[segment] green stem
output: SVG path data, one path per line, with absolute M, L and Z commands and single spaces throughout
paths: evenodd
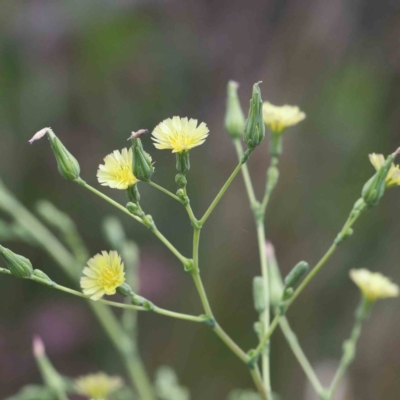
M 264 216 L 271 196 L 276 186 L 278 180 L 278 176 L 271 177 L 270 173 L 271 169 L 275 168 L 276 170 L 279 160 L 278 156 L 273 156 L 271 160 L 271 165 L 268 170 L 267 172 L 268 180 L 267 182 L 264 196 L 260 206 L 261 212 Z M 269 181 L 272 177 L 273 181 Z
M 0 206 L 6 212 L 25 229 L 54 260 L 69 277 L 74 281 L 81 275 L 81 270 L 82 266 L 49 230 L 12 195 L 4 185 L 0 181 Z M 121 358 L 125 363 L 132 385 L 138 392 L 142 400 L 155 400 L 151 383 L 144 368 L 143 363 L 139 354 L 134 357 L 129 356 L 121 345 L 125 343 L 125 347 L 131 348 L 133 346 L 131 341 L 122 328 L 118 320 L 109 308 L 102 304 L 94 302 L 88 303 L 113 345 L 117 350 Z M 143 372 L 140 377 L 133 374 L 131 372 L 139 369 Z
M 142 218 L 140 218 L 132 214 L 123 206 L 112 199 L 105 195 L 82 180 L 76 182 L 90 191 L 111 204 L 142 224 L 146 226 Z M 183 256 L 168 240 L 157 228 L 153 226 L 150 230 L 154 233 L 174 255 L 186 266 L 190 264 L 190 260 Z
M 239 163 L 228 179 L 219 192 L 207 210 L 203 216 L 199 221 L 200 225 L 204 225 L 204 224 L 218 203 L 238 173 L 241 169 L 243 165 L 241 161 Z
M 181 203 L 181 201 L 178 196 L 177 196 L 168 190 L 161 186 L 157 184 L 152 181 L 150 181 L 146 183 L 148 183 L 155 188 L 163 192 L 174 199 Z
M 268 395 L 265 388 L 263 384 L 263 381 L 259 370 L 257 366 L 254 367 L 256 368 L 251 369 L 250 372 L 256 387 L 260 394 L 262 398 L 262 400 L 272 400 L 272 397 Z
M 298 361 L 314 389 L 318 395 L 322 394 L 324 389 L 323 388 L 311 365 L 301 347 L 298 341 L 297 337 L 291 328 L 288 320 L 286 316 L 284 316 L 279 320 L 280 327 L 287 341 Z
M 356 312 L 355 322 L 351 333 L 349 339 L 344 342 L 343 347 L 343 354 L 337 371 L 334 377 L 328 392 L 327 400 L 333 400 L 340 383 L 346 372 L 348 368 L 353 361 L 355 357 L 356 348 L 357 342 L 361 333 L 363 323 L 368 316 L 372 303 L 369 302 L 362 298 L 360 303 Z
M 258 244 L 260 256 L 261 269 L 263 282 L 265 307 L 264 311 L 260 314 L 260 321 L 262 324 L 263 332 L 268 332 L 269 328 L 270 320 L 270 293 L 269 274 L 266 255 L 265 250 L 265 230 L 263 220 L 260 219 L 257 223 L 257 230 Z M 270 372 L 269 357 L 269 347 L 263 349 L 262 356 L 263 376 L 264 384 L 266 388 L 268 394 L 270 395 L 271 391 Z
M 339 243 L 336 239 L 334 242 L 325 254 L 312 270 L 306 277 L 296 290 L 293 295 L 289 301 L 286 305 L 286 310 L 293 302 L 330 258 L 337 248 Z M 257 359 L 263 350 L 269 339 L 279 322 L 281 315 L 277 314 L 274 319 L 270 326 L 269 330 L 265 334 L 259 345 L 253 355 L 252 359 Z M 340 232 L 339 236 L 345 237 L 349 230 L 359 217 L 366 208 L 365 207 L 357 212 L 353 213 L 353 210 Z

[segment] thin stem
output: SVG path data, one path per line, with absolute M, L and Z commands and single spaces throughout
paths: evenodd
M 255 368 L 251 369 L 250 372 L 254 382 L 262 398 L 262 400 L 272 400 L 272 397 L 269 397 L 263 384 L 262 378 L 259 370 L 258 366 L 255 366 Z
M 246 162 L 242 167 L 242 173 L 246 189 L 249 199 L 249 201 L 252 207 L 256 204 L 257 204 L 257 200 L 255 194 L 251 179 Z M 233 142 L 235 146 L 239 161 L 240 160 L 241 160 L 244 154 L 242 144 L 240 140 L 237 139 L 233 141 Z
M 266 210 L 271 196 L 277 184 L 279 176 L 275 174 L 271 175 L 270 172 L 274 172 L 273 169 L 277 171 L 276 169 L 279 161 L 279 159 L 277 156 L 273 156 L 271 160 L 271 164 L 267 172 L 268 181 L 267 182 L 263 200 L 262 200 L 260 209 L 261 209 L 263 215 L 265 215 Z
M 257 224 L 257 229 L 258 245 L 260 254 L 260 258 L 262 277 L 263 281 L 264 293 L 265 308 L 260 317 L 260 321 L 262 324 L 263 332 L 268 332 L 269 328 L 270 320 L 270 293 L 269 274 L 266 255 L 265 248 L 265 230 L 263 220 L 259 220 Z M 269 357 L 269 349 L 268 346 L 262 353 L 263 378 L 266 389 L 268 394 L 272 393 L 271 392 L 270 372 Z
M 123 206 L 96 189 L 91 186 L 82 180 L 81 181 L 77 181 L 77 183 L 84 187 L 103 199 L 122 211 L 143 225 L 146 225 L 143 220 L 143 219 L 136 216 L 132 214 Z M 185 265 L 186 265 L 191 261 L 183 256 L 168 240 L 157 228 L 153 227 L 150 230 L 154 233 L 175 256 Z
M 301 347 L 295 334 L 292 330 L 290 326 L 289 322 L 286 316 L 282 316 L 279 322 L 282 331 L 288 343 L 311 384 L 315 390 L 317 394 L 321 394 L 323 392 L 323 388 L 311 365 Z
M 146 182 L 155 188 L 163 192 L 177 201 L 181 203 L 181 201 L 178 196 L 177 196 L 165 188 L 157 184 L 152 181 L 148 181 L 150 182 Z
M 339 243 L 335 240 L 334 242 L 325 254 L 312 270 L 306 277 L 296 290 L 286 306 L 286 309 L 291 305 L 298 296 L 330 258 L 337 248 Z M 253 359 L 254 359 L 260 355 L 264 347 L 268 342 L 269 339 L 279 322 L 281 315 L 277 314 L 274 319 L 270 327 L 270 328 L 261 341 L 254 354 Z M 339 234 L 339 236 L 344 236 L 356 221 L 365 209 L 365 207 L 358 212 L 354 213 L 352 212 Z
M 201 226 L 202 225 L 204 224 L 218 203 L 238 173 L 241 169 L 242 165 L 243 165 L 241 161 L 239 163 L 228 179 L 219 192 L 199 222 Z
M 348 368 L 353 361 L 355 357 L 356 348 L 357 342 L 361 333 L 363 323 L 369 314 L 369 310 L 372 304 L 363 298 L 360 303 L 356 312 L 355 322 L 349 338 L 349 339 L 344 342 L 343 349 L 343 354 L 339 364 L 339 366 L 328 391 L 327 400 L 333 400 L 340 383 L 346 372 Z

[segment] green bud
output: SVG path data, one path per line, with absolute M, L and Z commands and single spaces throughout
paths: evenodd
M 42 271 L 38 269 L 35 269 L 33 272 L 33 276 L 36 277 L 37 277 L 44 281 L 45 282 L 40 282 L 42 283 L 50 285 L 53 285 L 54 283 L 47 274 L 46 274 Z
M 245 121 L 244 115 L 241 107 L 237 92 L 239 85 L 238 83 L 233 81 L 228 81 L 227 92 L 226 112 L 225 117 L 225 127 L 228 132 L 233 139 L 238 139 L 242 137 L 244 131 Z
M 309 268 L 309 264 L 304 261 L 302 261 L 295 265 L 295 266 L 286 277 L 284 280 L 285 284 L 285 288 L 292 288 L 296 286 L 301 280 L 307 272 Z
M 282 296 L 282 301 L 285 301 L 289 299 L 293 296 L 294 292 L 294 289 L 291 287 L 289 287 L 285 289 Z
M 144 151 L 141 141 L 139 138 L 132 139 L 133 147 L 132 145 L 133 153 L 133 173 L 137 179 L 146 182 L 150 181 L 150 179 L 154 171 L 154 168 L 152 164 L 152 160 L 149 154 Z
M 274 165 L 272 165 L 268 168 L 267 175 L 267 182 L 266 191 L 269 193 L 273 192 L 272 191 L 275 187 L 278 181 L 279 177 L 279 172 L 278 168 Z
M 138 204 L 130 202 L 126 205 L 127 210 L 132 214 L 139 217 L 142 217 L 144 214 L 141 208 Z
M 370 207 L 377 205 L 384 194 L 386 186 L 386 178 L 389 171 L 393 163 L 395 157 L 398 153 L 398 150 L 396 152 L 388 156 L 385 161 L 381 168 L 366 182 L 362 190 L 362 197 L 365 203 Z
M 190 201 L 188 197 L 183 189 L 178 189 L 176 193 L 177 197 L 179 198 L 182 203 L 182 204 L 186 205 L 189 204 Z
M 38 132 L 37 132 L 29 142 L 32 143 L 47 134 L 48 138 L 49 138 L 52 150 L 56 158 L 57 163 L 59 172 L 65 179 L 74 181 L 79 178 L 80 174 L 80 167 L 78 162 L 74 156 L 70 153 L 50 128 L 45 128 Z
M 262 103 L 261 92 L 259 86 L 260 81 L 253 86 L 252 100 L 251 98 L 250 103 L 250 107 L 244 130 L 244 139 L 249 149 L 253 149 L 259 145 L 265 136 L 265 127 L 263 119 Z
M 137 184 L 135 184 L 127 188 L 126 193 L 127 191 L 127 196 L 130 202 L 135 203 L 139 203 L 140 201 L 140 194 L 137 187 Z
M 181 153 L 176 153 L 176 170 L 182 174 L 186 175 L 187 173 L 190 169 L 190 163 L 189 152 L 185 151 Z
M 4 259 L 11 274 L 19 278 L 27 278 L 31 277 L 33 270 L 30 260 L 20 255 L 16 254 L 10 250 L 0 245 L 0 254 Z
M 187 180 L 184 174 L 180 173 L 181 174 L 177 174 L 175 178 L 175 181 L 177 185 L 180 189 L 184 189 L 185 188 L 187 184 Z
M 133 294 L 132 288 L 126 283 L 124 282 L 123 284 L 116 288 L 117 292 L 124 297 L 132 296 Z
M 282 154 L 283 148 L 283 135 L 278 133 L 271 132 L 269 143 L 269 152 L 272 157 L 278 157 Z
M 262 277 L 258 276 L 253 278 L 253 296 L 254 306 L 255 310 L 259 313 L 261 313 L 265 310 L 266 306 L 264 287 L 264 283 Z

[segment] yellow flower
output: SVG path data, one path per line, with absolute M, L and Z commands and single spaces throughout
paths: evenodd
M 374 273 L 366 269 L 354 269 L 350 271 L 350 277 L 360 289 L 366 299 L 370 301 L 374 301 L 380 299 L 399 296 L 399 287 L 388 279 L 388 278 L 379 273 Z
M 399 186 L 400 184 L 400 166 L 392 164 L 388 173 L 386 177 L 386 188 L 389 188 L 395 186 Z M 369 157 L 371 163 L 377 171 L 381 168 L 385 161 L 385 157 L 381 154 L 371 153 Z
M 117 377 L 111 377 L 102 372 L 85 376 L 79 378 L 75 381 L 75 385 L 78 393 L 88 397 L 92 399 L 99 400 L 105 400 L 108 395 L 118 389 L 122 386 L 122 382 L 121 378 Z
M 121 152 L 117 150 L 108 155 L 104 159 L 104 165 L 100 165 L 97 174 L 97 178 L 101 185 L 122 190 L 134 185 L 139 180 L 134 175 L 132 171 L 132 149 L 124 148 Z
M 292 126 L 297 124 L 306 118 L 305 112 L 300 111 L 299 107 L 286 105 L 280 106 L 275 106 L 268 102 L 263 102 L 263 115 L 264 123 L 270 128 L 273 133 L 282 133 L 287 127 Z
M 86 275 L 80 279 L 80 284 L 84 294 L 89 296 L 93 300 L 97 300 L 105 295 L 111 295 L 116 293 L 116 288 L 120 286 L 125 280 L 124 265 L 122 262 L 120 257 L 116 251 L 111 251 L 108 253 L 103 250 L 102 254 L 98 254 L 89 260 L 87 264 L 88 266 L 83 269 L 83 274 Z
M 158 149 L 172 149 L 173 153 L 180 153 L 185 152 L 194 147 L 201 145 L 205 140 L 208 135 L 209 130 L 204 122 L 197 126 L 198 121 L 194 119 L 182 118 L 175 116 L 173 118 L 169 118 L 163 121 L 158 125 L 157 125 L 152 133 L 155 147 Z

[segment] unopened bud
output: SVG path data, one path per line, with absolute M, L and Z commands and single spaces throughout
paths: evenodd
M 175 181 L 178 187 L 182 189 L 186 187 L 187 183 L 187 180 L 184 174 L 180 173 L 181 174 L 177 174 L 175 178 Z
M 190 169 L 190 163 L 189 152 L 185 151 L 180 153 L 176 153 L 176 170 L 182 174 L 186 175 L 187 173 Z
M 130 202 L 136 203 L 136 204 L 140 202 L 140 194 L 137 187 L 137 184 L 135 184 L 127 188 L 127 196 Z
M 284 280 L 285 286 L 285 288 L 292 288 L 296 286 L 302 279 L 307 272 L 309 268 L 309 264 L 304 261 L 302 261 L 295 265 L 295 266 L 286 277 Z
M 238 139 L 242 137 L 244 131 L 245 121 L 244 115 L 241 107 L 237 92 L 239 85 L 238 83 L 233 81 L 229 81 L 227 89 L 226 116 L 225 114 L 225 127 L 228 132 L 233 139 Z
M 68 180 L 75 180 L 79 178 L 80 174 L 80 167 L 78 162 L 74 156 L 70 153 L 50 128 L 45 128 L 35 134 L 29 142 L 31 145 L 34 141 L 38 140 L 47 134 L 51 145 L 52 150 L 56 158 L 58 170 L 63 177 Z
M 0 245 L 0 254 L 4 259 L 11 274 L 19 278 L 27 278 L 31 277 L 33 270 L 30 260 L 20 255 L 16 254 L 10 250 Z
M 278 181 L 279 177 L 279 172 L 278 168 L 274 165 L 273 165 L 269 167 L 267 173 L 267 182 L 266 191 L 270 194 L 275 187 Z
M 47 274 L 46 274 L 42 271 L 38 269 L 35 269 L 33 272 L 33 276 L 41 279 L 41 283 L 49 285 L 53 285 L 54 283 Z
M 252 98 L 250 101 L 250 107 L 244 130 L 244 139 L 249 149 L 253 149 L 259 145 L 265 136 L 265 125 L 263 119 L 263 115 L 262 106 L 263 106 L 259 84 L 259 82 L 253 85 L 253 91 Z
M 138 204 L 130 202 L 126 205 L 127 210 L 132 214 L 139 217 L 142 217 L 144 214 L 141 208 Z
M 400 148 L 396 152 L 388 156 L 383 164 L 380 169 L 376 172 L 374 176 L 369 179 L 365 184 L 362 190 L 362 197 L 365 203 L 370 207 L 377 205 L 384 194 L 386 186 L 386 178 L 396 156 L 400 152 Z
M 152 160 L 149 154 L 144 151 L 141 141 L 138 137 L 132 140 L 133 146 L 132 145 L 133 153 L 133 174 L 137 179 L 145 182 L 149 181 L 154 171 L 154 168 L 152 164 Z
M 261 313 L 265 310 L 266 306 L 264 286 L 264 283 L 262 277 L 258 276 L 253 278 L 253 296 L 254 306 L 255 310 L 259 313 Z
M 124 297 L 132 296 L 133 294 L 132 288 L 126 283 L 124 282 L 123 284 L 116 288 L 116 290 L 118 293 Z

